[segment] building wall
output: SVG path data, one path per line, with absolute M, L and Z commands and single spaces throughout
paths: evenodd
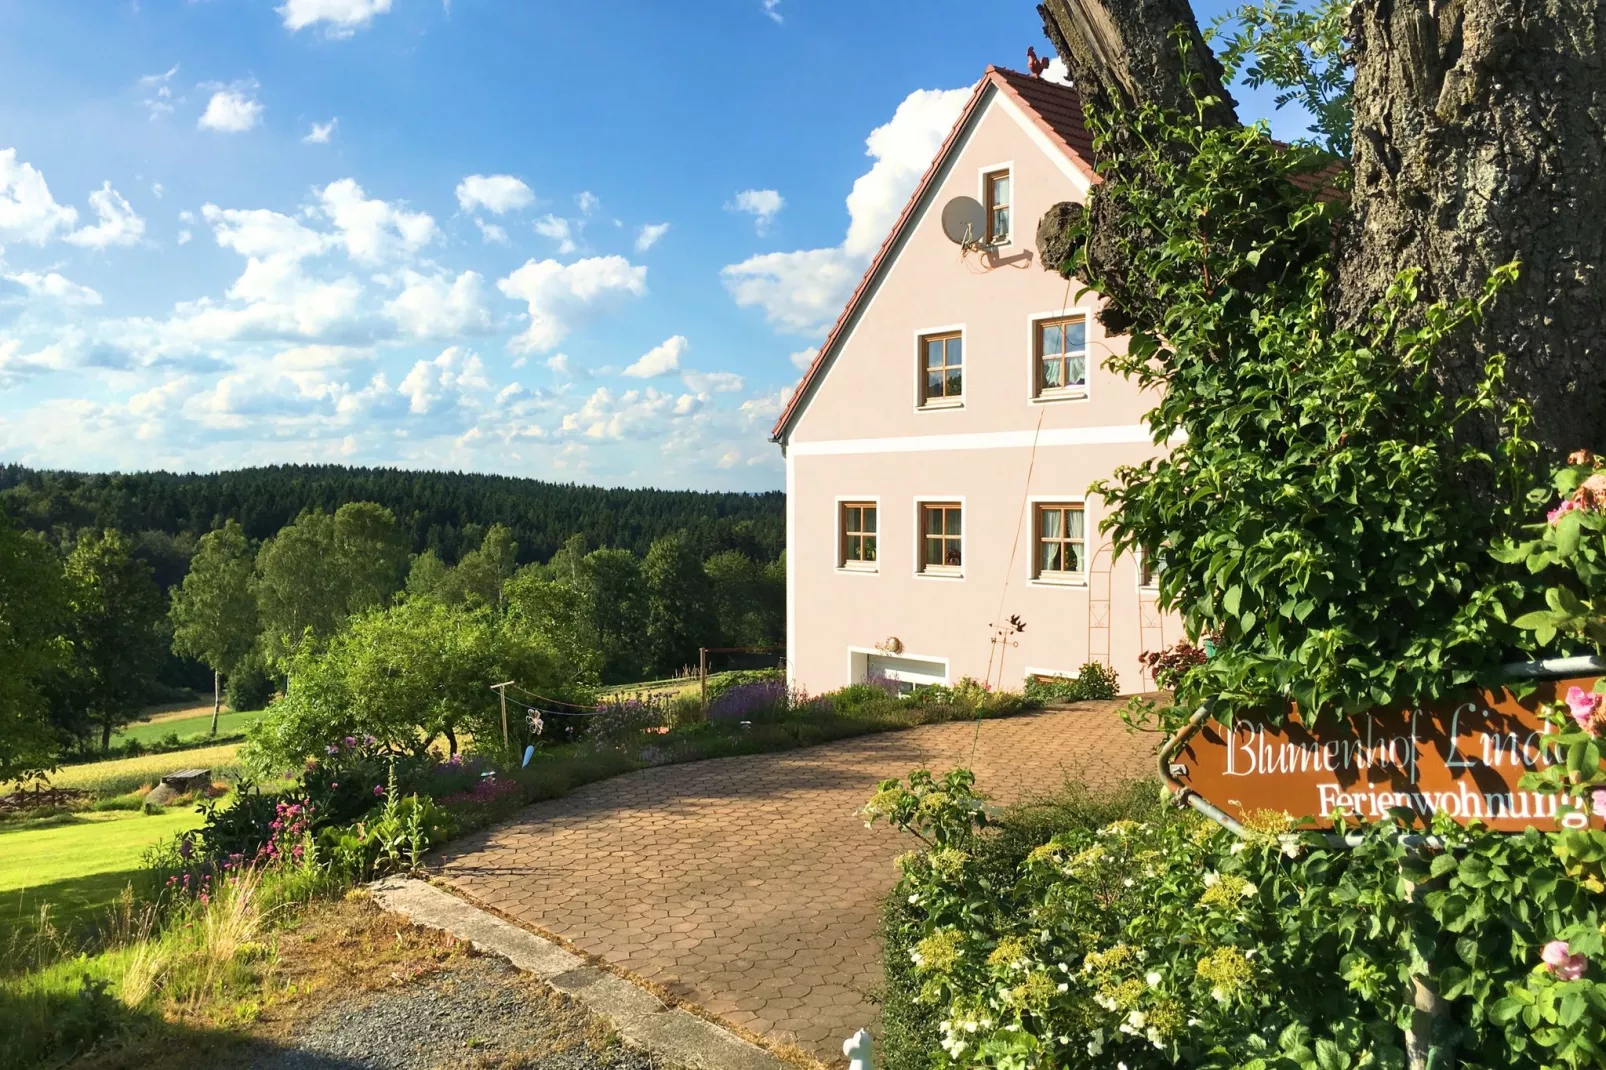
M 1016 688 L 1026 671 L 1070 672 L 1105 650 L 1126 691 L 1144 690 L 1137 655 L 1181 638 L 1176 620 L 1162 620 L 1139 590 L 1136 562 L 1112 559 L 1096 529 L 1102 505 L 1086 493 L 1091 483 L 1157 452 L 1141 422 L 1153 399 L 1099 365 L 1125 341 L 1106 337 L 1092 315 L 1099 298 L 1036 263 L 1035 223 L 1053 203 L 1085 197 L 1086 181 L 1068 162 L 1058 162 L 1013 103 L 994 89 L 904 239 L 887 272 L 788 436 L 789 660 L 795 684 L 817 693 L 849 683 L 864 663 L 855 654 L 898 639 L 906 655 L 942 660 L 950 683 L 966 675 Z M 1033 319 L 1069 310 L 1087 311 L 1089 364 L 1086 399 L 1032 401 Z M 1032 499 L 1085 499 L 1089 568 L 1085 586 L 1052 585 L 1031 581 Z M 1004 164 L 1011 168 L 1014 242 L 993 254 L 961 253 L 941 231 L 940 208 L 956 195 L 980 198 L 981 175 Z M 918 404 L 919 335 L 953 327 L 964 331 L 964 407 L 923 411 Z M 964 501 L 965 559 L 962 579 L 917 574 L 918 501 L 957 500 Z M 873 574 L 838 569 L 838 500 L 876 499 L 880 518 L 880 560 Z M 991 644 L 994 628 L 1013 613 L 1028 623 L 1015 648 Z

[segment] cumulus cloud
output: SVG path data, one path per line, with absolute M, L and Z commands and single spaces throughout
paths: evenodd
M 144 233 L 145 224 L 125 198 L 112 188 L 109 181 L 88 196 L 99 221 L 67 234 L 63 241 L 89 249 L 102 249 L 112 246 L 129 246 L 137 243 Z
M 338 38 L 348 37 L 371 22 L 375 16 L 388 12 L 392 5 L 392 0 L 287 0 L 277 11 L 282 16 L 284 26 L 293 32 L 306 28 L 321 25 L 328 36 Z
M 318 193 L 323 212 L 335 225 L 349 255 L 355 260 L 375 264 L 412 254 L 433 241 L 437 233 L 435 221 L 428 213 L 408 211 L 386 201 L 368 198 L 360 185 L 354 179 L 346 178 L 331 183 Z
M 866 142 L 868 155 L 875 160 L 868 172 L 857 179 L 846 201 L 850 222 L 842 244 L 828 248 L 760 254 L 721 271 L 728 290 L 740 306 L 761 308 L 770 324 L 786 331 L 806 335 L 822 333 L 838 313 L 875 252 L 891 228 L 971 94 L 969 89 L 915 91 L 904 99 L 889 122 L 871 132 Z
M 646 224 L 639 229 L 634 246 L 636 253 L 645 253 L 655 245 L 670 229 L 670 223 Z
M 788 358 L 791 364 L 799 370 L 805 370 L 811 366 L 819 351 L 818 347 L 813 346 L 791 353 Z
M 738 374 L 727 372 L 700 372 L 688 370 L 683 372 L 681 378 L 687 389 L 697 394 L 724 393 L 740 392 L 745 386 L 745 379 Z
M 567 256 L 578 248 L 574 242 L 574 228 L 570 226 L 568 219 L 560 219 L 549 212 L 545 216 L 535 221 L 535 232 L 545 238 L 549 238 L 558 243 L 558 256 Z
M 20 272 L 2 276 L 23 288 L 30 297 L 49 299 L 67 305 L 101 305 L 102 296 L 92 288 L 78 284 L 55 272 L 38 273 Z
M 753 215 L 755 229 L 759 235 L 765 234 L 776 215 L 781 211 L 785 204 L 784 198 L 778 191 L 771 189 L 749 189 L 737 193 L 731 201 L 727 203 L 725 210 Z
M 527 329 L 509 341 L 513 352 L 547 351 L 556 347 L 576 326 L 619 305 L 626 298 L 646 294 L 646 267 L 633 265 L 625 257 L 613 256 L 584 258 L 566 266 L 553 258 L 539 261 L 531 259 L 497 284 L 500 291 L 509 298 L 526 302 L 530 321 Z
M 408 399 L 410 413 L 427 414 L 440 408 L 445 402 L 454 401 L 465 392 L 487 390 L 490 385 L 484 374 L 484 367 L 479 357 L 470 351 L 455 346 L 447 349 L 430 361 L 418 360 L 397 388 Z
M 622 374 L 629 377 L 640 378 L 652 378 L 671 374 L 679 369 L 680 357 L 688 347 L 688 340 L 683 336 L 677 335 L 671 337 L 645 354 L 625 369 Z
M 641 390 L 633 389 L 617 395 L 607 387 L 599 387 L 578 410 L 564 415 L 558 429 L 561 434 L 594 440 L 651 439 L 661 438 L 675 418 L 691 416 L 702 408 L 702 402 L 692 395 L 663 392 L 649 386 Z
M 334 117 L 324 123 L 312 123 L 310 130 L 301 140 L 307 144 L 328 144 L 338 124 L 338 117 Z
M 475 222 L 482 235 L 483 241 L 488 244 L 508 244 L 509 240 L 506 230 L 499 225 L 487 223 L 475 216 Z
M 427 276 L 407 269 L 402 275 L 404 287 L 400 294 L 385 305 L 385 311 L 404 333 L 420 338 L 443 338 L 488 332 L 493 327 L 483 277 L 474 271 L 465 271 L 453 279 L 447 275 Z
M 71 228 L 77 221 L 76 209 L 56 203 L 41 172 L 25 161 L 18 161 L 15 148 L 0 150 L 0 241 L 19 241 L 42 246 L 59 231 Z
M 460 206 L 465 212 L 483 209 L 498 215 L 524 208 L 533 201 L 533 192 L 527 184 L 514 176 L 502 174 L 488 175 L 469 175 L 456 186 L 456 196 Z
M 197 122 L 198 128 L 223 133 L 242 133 L 250 130 L 259 124 L 265 108 L 253 97 L 258 87 L 254 83 L 242 83 L 234 86 L 217 88 L 210 97 L 207 107 Z

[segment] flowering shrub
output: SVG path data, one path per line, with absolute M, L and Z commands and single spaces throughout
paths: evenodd
M 785 679 L 773 677 L 735 684 L 716 697 L 711 698 L 706 713 L 709 722 L 730 722 L 751 721 L 775 716 L 789 711 L 792 697 Z
M 1028 699 L 1038 702 L 1071 702 L 1111 699 L 1119 694 L 1119 678 L 1113 669 L 1099 662 L 1084 663 L 1075 678 L 1049 678 L 1027 677 L 1022 691 Z
M 889 980 L 911 992 L 920 1035 L 907 1039 L 943 1067 L 1265 1067 L 1400 1066 L 1410 978 L 1422 955 L 1451 1011 L 1436 1042 L 1463 1067 L 1597 1067 L 1606 1051 L 1606 974 L 1596 897 L 1556 859 L 1547 837 L 1442 828 L 1454 847 L 1430 858 L 1406 852 L 1390 824 L 1364 827 L 1354 850 L 1334 850 L 1317 835 L 1291 833 L 1284 815 L 1249 815 L 1245 840 L 1191 815 L 1157 808 L 1130 819 L 1061 831 L 999 867 L 995 847 L 1013 819 L 989 820 L 968 771 L 937 777 L 923 771 L 882 785 L 864 812 L 915 834 L 924 848 L 901 859 L 902 878 L 894 893 L 897 922 L 887 934 Z M 1402 875 L 1426 889 L 1415 904 L 1403 893 Z M 931 1065 L 888 1052 L 889 1066 Z M 888 1021 L 889 1036 L 908 1031 L 907 1023 Z

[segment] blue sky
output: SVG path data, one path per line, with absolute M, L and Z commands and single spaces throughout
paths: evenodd
M 473 470 L 606 484 L 765 490 L 782 484 L 779 453 L 766 436 L 780 405 L 987 63 L 1019 67 L 1027 44 L 1047 51 L 1031 1 L 922 0 L 918 5 L 838 0 L 628 0 L 607 4 L 527 0 L 0 0 L 0 459 L 56 468 L 208 470 L 274 462 L 317 461 Z M 1298 135 L 1298 120 L 1281 116 L 1277 133 Z M 1263 98 L 1246 102 L 1247 118 L 1270 110 Z

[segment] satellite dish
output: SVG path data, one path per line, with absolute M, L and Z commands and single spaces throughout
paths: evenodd
M 952 198 L 943 208 L 941 216 L 943 232 L 951 241 L 965 248 L 980 245 L 985 233 L 985 210 L 979 201 L 966 195 Z

